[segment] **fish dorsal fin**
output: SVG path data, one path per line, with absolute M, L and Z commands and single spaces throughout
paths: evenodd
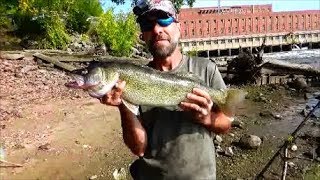
M 191 80 L 198 82 L 203 82 L 203 80 L 197 75 L 191 72 L 178 72 L 174 73 L 171 73 L 181 77 L 190 79 Z

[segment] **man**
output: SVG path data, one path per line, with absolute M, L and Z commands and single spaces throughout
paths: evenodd
M 220 133 L 226 133 L 230 128 L 230 119 L 220 112 L 214 112 L 216 109 L 208 93 L 196 88 L 191 92 L 186 95 L 186 100 L 175 108 L 146 107 L 142 106 L 139 113 L 130 111 L 121 100 L 121 95 L 122 91 L 125 87 L 125 81 L 119 81 L 115 88 L 102 99 L 102 103 L 119 107 L 120 111 L 124 142 L 134 154 L 140 157 L 130 166 L 130 171 L 134 179 L 145 179 L 149 180 L 164 179 L 177 179 L 186 180 L 190 179 L 199 180 L 211 180 L 216 178 L 215 155 L 214 145 L 211 136 L 211 132 Z M 191 72 L 204 81 L 207 85 L 217 89 L 224 89 L 225 85 L 219 72 L 215 64 L 207 59 L 193 58 L 182 55 L 178 45 L 180 34 L 180 25 L 177 19 L 175 10 L 170 0 L 156 0 L 152 1 L 142 0 L 133 10 L 136 16 L 142 32 L 141 37 L 146 43 L 154 59 L 147 65 L 153 68 L 162 71 L 168 71 L 172 73 Z

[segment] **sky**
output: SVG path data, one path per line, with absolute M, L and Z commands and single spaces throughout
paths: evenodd
M 320 0 L 220 0 L 220 1 L 221 6 L 225 6 L 246 5 L 251 5 L 268 4 L 272 4 L 273 10 L 274 11 L 276 12 L 281 11 L 286 11 L 307 10 L 319 10 L 320 12 Z M 123 5 L 117 5 L 113 3 L 109 2 L 104 5 L 104 9 L 111 7 L 113 7 L 115 12 L 117 13 L 122 12 L 128 12 L 132 10 L 131 4 L 131 0 L 126 0 L 126 3 Z M 193 7 L 207 7 L 218 6 L 218 0 L 197 0 Z M 186 7 L 188 6 L 183 6 Z

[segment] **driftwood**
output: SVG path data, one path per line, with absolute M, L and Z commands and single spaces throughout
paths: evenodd
M 54 64 L 54 65 L 70 72 L 74 71 L 75 70 L 77 69 L 73 66 L 59 61 L 53 58 L 39 53 L 35 53 L 33 56 L 37 58 L 48 62 Z
M 115 60 L 118 61 L 127 61 L 138 62 L 145 63 L 150 61 L 144 58 L 136 58 L 124 57 L 106 56 L 98 56 L 86 55 L 76 54 L 72 54 L 70 55 L 54 55 L 50 56 L 50 57 L 59 61 L 60 62 L 90 62 L 95 61 L 102 62 Z
M 316 109 L 320 107 L 320 100 L 308 114 L 295 130 L 291 133 L 288 139 L 290 138 L 290 140 L 286 140 L 284 143 L 278 150 L 265 166 L 261 171 L 255 178 L 256 180 L 260 180 L 264 179 L 264 174 L 273 162 L 278 155 L 280 155 L 281 151 L 285 148 L 287 148 L 290 143 L 295 141 L 297 134 L 306 123 L 307 121 L 315 111 Z
M 254 54 L 247 49 L 243 49 L 240 47 L 239 51 L 239 55 L 230 61 L 227 66 L 227 77 L 231 72 L 235 75 L 230 82 L 230 83 L 237 84 L 242 84 L 253 83 L 261 76 L 260 69 L 259 65 L 263 62 L 262 58 L 264 51 L 266 38 L 265 37 L 262 44 L 258 49 L 257 47 L 257 52 L 258 53 Z
M 32 56 L 39 59 L 50 63 L 66 71 L 71 72 L 76 72 L 81 71 L 87 69 L 85 68 L 78 68 L 69 64 L 69 63 L 73 62 L 74 63 L 90 63 L 85 66 L 89 67 L 91 63 L 92 64 L 96 63 L 97 62 L 101 63 L 109 61 L 129 61 L 138 64 L 146 64 L 150 61 L 146 59 L 144 59 L 123 57 L 105 56 L 94 56 L 74 55 L 70 55 L 60 56 L 62 55 L 56 56 L 50 56 L 50 57 L 40 53 L 36 53 Z
M 240 46 L 239 55 L 231 60 L 227 65 L 227 69 L 223 68 L 220 68 L 221 72 L 226 72 L 227 76 L 226 81 L 233 84 L 251 84 L 256 82 L 263 75 L 276 75 L 274 76 L 281 75 L 279 76 L 286 75 L 296 75 L 313 76 L 320 77 L 320 68 L 316 68 L 309 65 L 295 64 L 283 61 L 272 59 L 267 60 L 262 58 L 264 51 L 266 38 L 264 38 L 263 42 L 260 47 L 257 48 L 256 53 L 253 53 L 247 49 L 242 49 Z M 232 74 L 233 78 L 230 78 Z
M 23 165 L 15 163 L 10 162 L 5 160 L 0 160 L 0 166 L 1 168 L 16 167 L 23 167 Z M 2 163 L 4 164 L 6 165 L 2 165 Z

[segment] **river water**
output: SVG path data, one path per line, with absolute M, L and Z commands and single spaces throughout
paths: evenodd
M 312 66 L 320 69 L 320 49 L 309 49 L 305 50 L 296 50 L 284 52 L 271 53 L 267 53 L 263 54 L 263 58 L 269 59 L 267 58 L 286 61 L 291 63 L 304 64 L 308 64 Z
M 304 50 L 296 50 L 285 52 L 270 53 L 266 53 L 262 56 L 267 60 L 268 58 L 272 59 L 280 60 L 292 63 L 301 64 L 307 64 L 315 68 L 316 68 L 320 69 L 320 49 L 308 49 Z M 317 104 L 319 100 L 318 99 L 320 96 L 320 92 L 318 91 L 314 93 L 313 93 L 309 99 L 308 99 L 306 104 L 306 108 L 305 108 L 307 112 L 311 111 L 316 104 Z M 320 108 L 319 108 L 314 112 L 314 116 L 320 121 Z

